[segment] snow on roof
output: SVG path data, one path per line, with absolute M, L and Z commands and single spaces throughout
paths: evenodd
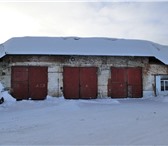
M 5 57 L 5 50 L 3 44 L 0 44 L 0 57 L 1 59 L 4 55 Z
M 141 40 L 118 39 L 112 38 L 108 38 L 92 37 L 88 38 L 70 37 L 16 37 L 8 40 L 2 44 L 3 48 L 1 46 L 0 49 L 0 57 L 7 55 L 5 54 L 14 55 L 83 55 L 104 56 L 151 56 L 155 57 L 161 61 L 166 64 L 168 64 L 168 46 L 163 46 L 149 41 Z M 5 48 L 5 53 L 4 51 Z

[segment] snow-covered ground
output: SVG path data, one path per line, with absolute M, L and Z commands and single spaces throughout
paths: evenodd
M 119 144 L 133 145 L 137 144 L 144 145 L 149 144 L 154 145 L 168 144 L 168 97 L 154 97 L 138 99 L 117 99 L 119 100 L 111 99 L 79 100 L 66 100 L 62 97 L 58 98 L 49 97 L 49 95 L 46 100 L 40 101 L 34 101 L 30 100 L 26 101 L 14 101 L 10 95 L 6 92 L 2 92 L 6 102 L 0 105 L 0 145 L 76 145 L 112 145 Z

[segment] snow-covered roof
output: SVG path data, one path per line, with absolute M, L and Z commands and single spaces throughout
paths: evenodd
M 142 40 L 121 39 L 109 38 L 92 37 L 88 38 L 70 37 L 16 37 L 8 40 L 2 44 L 0 46 L 0 57 L 2 57 L 9 54 L 10 55 L 83 55 L 104 56 L 148 56 L 155 57 L 161 61 L 166 64 L 168 64 L 168 46 L 165 46 L 148 41 Z
M 1 59 L 4 55 L 5 57 L 5 50 L 3 45 L 1 43 L 0 45 L 0 57 Z

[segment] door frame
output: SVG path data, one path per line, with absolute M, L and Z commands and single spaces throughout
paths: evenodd
M 46 66 L 12 66 L 11 69 L 11 88 L 15 90 L 13 91 L 12 95 L 17 99 L 15 100 L 31 99 L 30 98 L 34 100 L 42 100 L 46 98 L 48 90 L 48 67 Z M 26 82 L 27 88 L 26 86 L 27 90 L 27 94 L 26 92 L 25 95 L 21 95 L 20 97 L 18 90 L 16 88 L 16 91 L 14 86 L 19 86 L 19 84 L 23 81 L 19 81 L 15 80 L 15 69 L 17 69 L 17 68 L 22 70 L 23 69 L 25 68 L 27 71 L 27 78 Z M 44 82 L 36 82 L 36 80 L 34 80 L 35 85 L 37 88 L 35 91 L 35 87 L 33 90 L 30 79 L 31 74 L 30 71 L 33 68 L 39 68 L 38 69 L 40 68 L 46 71 L 42 73 L 46 73 L 45 77 L 43 78 L 46 78 L 42 81 Z M 37 96 L 31 97 L 30 94 L 31 96 L 33 91 L 34 96 L 39 90 L 39 88 L 44 89 L 43 93 L 41 93 L 36 97 Z M 35 72 L 31 73 L 34 74 L 34 73 Z M 29 89 L 32 88 L 32 90 Z
M 97 98 L 98 86 L 98 81 L 97 72 L 98 68 L 96 67 L 78 67 L 64 66 L 63 69 L 63 90 L 64 98 L 67 99 L 93 99 Z M 70 78 L 68 78 L 68 72 L 67 70 L 71 70 L 69 72 L 70 73 L 72 74 L 73 72 L 72 70 L 76 70 L 73 75 L 75 75 L 73 76 L 71 76 L 69 75 Z M 85 73 L 86 70 L 90 72 L 91 74 L 91 76 L 87 77 Z M 93 91 L 91 91 L 87 88 L 91 88 L 89 87 L 93 88 Z M 76 87 L 74 88 L 73 89 L 73 84 Z M 90 80 L 91 80 L 93 81 L 91 84 Z M 86 91 L 88 91 L 88 94 L 86 94 Z M 73 96 L 73 92 L 74 94 L 76 96 Z M 94 84 L 93 86 L 93 83 L 94 81 Z M 73 79 L 74 78 L 74 81 Z
M 108 96 L 114 98 L 125 98 L 129 97 L 134 98 L 139 98 L 143 96 L 142 93 L 143 95 L 142 91 L 143 87 L 142 78 L 142 68 L 140 67 L 111 67 L 111 76 L 109 80 L 108 81 Z M 125 73 L 126 80 L 123 82 L 118 82 L 118 87 L 121 87 L 121 93 L 119 93 L 122 95 L 117 96 L 115 95 L 116 89 L 116 87 L 114 91 L 113 87 L 112 89 L 113 83 L 112 71 L 113 69 L 117 71 L 117 69 L 119 70 L 123 70 Z M 137 76 L 135 76 L 135 79 L 133 78 L 131 78 L 131 74 L 133 71 L 137 71 Z M 125 84 L 125 90 L 126 94 L 121 94 L 122 93 L 122 89 Z M 139 80 L 138 81 L 139 83 L 136 82 L 134 83 L 134 80 Z M 129 82 L 133 82 L 133 83 L 131 83 Z M 117 78 L 119 78 L 118 76 Z

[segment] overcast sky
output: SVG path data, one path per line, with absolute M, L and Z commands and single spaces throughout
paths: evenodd
M 23 36 L 67 36 L 90 37 L 110 37 L 115 38 L 136 39 L 140 39 L 153 41 L 161 44 L 168 45 L 168 1 L 158 2 L 155 1 L 151 2 L 139 2 L 132 1 L 124 2 L 109 2 L 105 1 L 93 2 L 70 2 L 66 1 L 62 2 L 41 2 L 4 2 L 0 1 L 0 43 L 2 43 L 8 39 L 12 37 Z

